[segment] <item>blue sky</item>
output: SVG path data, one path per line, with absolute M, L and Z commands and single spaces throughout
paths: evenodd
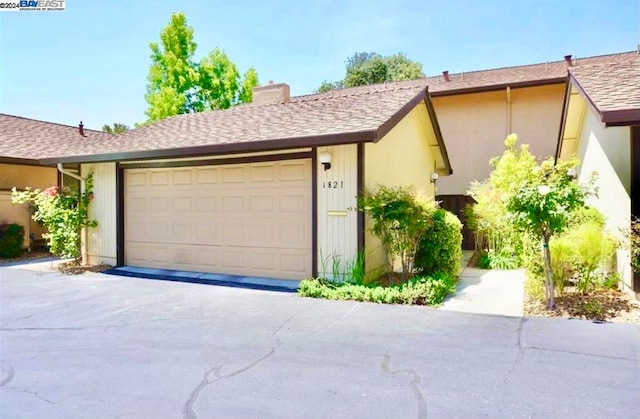
M 414 0 L 345 0 L 339 1 L 303 0 L 237 1 L 163 0 L 67 0 L 65 12 L 0 12 L 0 112 L 73 125 L 82 120 L 88 128 L 100 129 L 104 123 L 121 122 L 130 125 L 145 120 L 145 87 L 149 63 L 149 43 L 159 39 L 159 32 L 167 23 L 172 12 L 183 10 L 195 32 L 198 59 L 216 47 L 223 48 L 243 73 L 250 66 L 256 67 L 261 81 L 287 82 L 295 95 L 310 93 L 323 81 L 343 78 L 345 59 L 357 51 L 374 51 L 384 54 L 404 52 L 412 59 L 423 63 L 425 74 L 432 75 L 445 70 L 456 72 L 558 60 L 568 53 L 580 57 L 632 50 L 640 43 L 640 0 Z

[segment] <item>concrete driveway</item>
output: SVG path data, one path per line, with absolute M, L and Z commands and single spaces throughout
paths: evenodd
M 74 277 L 0 267 L 0 418 L 421 418 L 528 417 L 551 418 L 640 418 L 640 331 L 638 326 L 565 320 L 528 319 L 461 313 L 418 307 L 391 306 L 306 299 L 290 294 L 89 274 Z

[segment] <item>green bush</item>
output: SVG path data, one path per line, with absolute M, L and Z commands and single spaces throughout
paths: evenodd
M 380 185 L 373 192 L 363 191 L 357 198 L 358 208 L 370 217 L 372 224 L 371 233 L 380 240 L 387 259 L 387 271 L 389 275 L 389 281 L 393 280 L 392 274 L 395 260 L 399 260 L 402 267 L 401 282 L 405 282 L 413 276 L 415 269 L 415 258 L 419 242 L 429 226 L 429 218 L 427 214 L 436 207 L 434 201 L 430 202 L 418 195 L 412 187 L 391 187 Z
M 301 281 L 298 294 L 305 297 L 320 298 L 335 300 L 350 300 L 389 304 L 432 305 L 438 305 L 450 294 L 455 291 L 455 280 L 450 276 L 443 274 L 437 274 L 432 276 L 415 278 L 403 284 L 388 286 L 361 285 L 342 282 L 338 283 L 321 279 L 310 279 Z
M 531 154 L 527 145 L 516 146 L 517 138 L 516 134 L 510 134 L 505 141 L 505 149 L 502 155 L 491 159 L 490 164 L 493 170 L 488 178 L 481 182 L 473 182 L 468 192 L 475 200 L 476 204 L 468 206 L 465 210 L 467 225 L 475 234 L 477 251 L 486 252 L 490 263 L 488 267 L 499 269 L 513 269 L 523 265 L 522 254 L 523 249 L 522 235 L 508 218 L 506 204 L 507 198 L 518 190 L 519 185 L 530 180 L 535 176 L 534 170 L 537 166 L 536 158 Z
M 21 255 L 23 251 L 24 231 L 24 227 L 15 223 L 10 224 L 4 224 L 0 225 L 0 257 L 5 258 L 13 258 Z
M 81 194 L 71 190 L 60 190 L 56 185 L 42 190 L 32 190 L 28 188 L 22 192 L 12 188 L 12 202 L 17 203 L 27 203 L 35 209 L 33 219 L 46 227 L 47 233 L 43 234 L 43 238 L 47 240 L 47 245 L 52 253 L 66 258 L 76 258 L 80 256 L 81 240 L 81 231 L 83 227 L 92 228 L 97 226 L 97 222 L 89 218 L 89 209 L 90 203 L 93 198 L 93 173 L 86 178 L 85 189 Z
M 430 219 L 429 226 L 419 243 L 415 259 L 415 268 L 419 275 L 431 275 L 440 272 L 452 277 L 457 277 L 462 255 L 462 225 L 459 219 L 453 214 L 443 209 L 435 209 L 429 213 Z
M 603 227 L 596 222 L 592 221 L 587 222 L 567 232 L 563 237 L 567 244 L 571 248 L 574 268 L 577 272 L 577 281 L 576 286 L 577 290 L 583 293 L 587 293 L 597 287 L 597 284 L 604 281 L 610 270 L 612 263 L 612 258 L 617 248 L 617 244 L 616 240 L 604 231 Z
M 568 228 L 571 229 L 576 228 L 588 222 L 592 222 L 598 225 L 602 229 L 604 229 L 606 223 L 606 219 L 604 215 L 600 211 L 593 207 L 585 206 L 574 211 L 571 215 Z

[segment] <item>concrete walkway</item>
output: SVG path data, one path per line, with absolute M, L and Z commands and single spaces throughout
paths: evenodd
M 463 257 L 460 274 L 455 295 L 450 296 L 441 306 L 442 310 L 472 313 L 488 314 L 521 317 L 523 316 L 524 290 L 525 275 L 524 270 L 485 270 L 466 266 L 473 252 L 465 251 Z

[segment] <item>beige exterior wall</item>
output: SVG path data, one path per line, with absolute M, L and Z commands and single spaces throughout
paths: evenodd
M 18 189 L 24 189 L 29 186 L 32 189 L 44 189 L 51 186 L 57 185 L 57 169 L 50 167 L 42 167 L 21 165 L 5 164 L 0 164 L 0 190 L 4 189 L 8 190 L 14 187 Z M 41 237 L 44 229 L 30 217 L 26 206 L 12 204 L 10 197 L 11 193 L 5 191 L 0 198 L 0 222 L 17 223 L 21 225 L 25 228 L 25 248 L 30 246 L 29 236 L 32 232 L 37 240 Z
M 0 191 L 0 224 L 6 224 L 16 223 L 22 226 L 25 231 L 24 236 L 23 247 L 28 248 L 30 244 L 29 235 L 31 231 L 31 225 L 36 223 L 31 219 L 31 215 L 29 210 L 27 204 L 13 204 L 11 198 L 11 191 Z
M 490 92 L 438 97 L 432 98 L 454 173 L 438 182 L 438 194 L 451 195 L 466 194 L 472 180 L 483 180 L 490 174 L 489 160 L 503 152 L 505 138 L 510 133 L 518 134 L 520 144 L 529 144 L 531 152 L 536 156 L 545 157 L 554 155 L 560 122 L 564 92 L 564 84 L 515 89 Z
M 44 189 L 51 186 L 57 185 L 57 168 L 45 167 L 6 164 L 0 164 L 0 189 L 10 189 L 14 187 L 21 189 L 28 187 L 35 189 Z
M 94 199 L 90 206 L 90 217 L 98 222 L 98 226 L 88 230 L 88 239 L 87 250 L 90 264 L 98 264 L 103 263 L 112 265 L 116 265 L 116 248 L 117 244 L 116 237 L 117 230 L 116 223 L 117 206 L 116 205 L 116 163 L 96 163 L 94 164 L 83 164 L 81 167 L 81 176 L 85 177 L 92 173 L 94 174 Z
M 430 176 L 434 169 L 436 162 L 436 145 L 435 135 L 424 104 L 420 104 L 415 108 L 383 138 L 377 143 L 365 143 L 364 157 L 365 163 L 364 172 L 365 188 L 371 190 L 381 184 L 389 186 L 413 186 L 418 191 L 432 198 L 435 194 L 434 184 L 430 182 Z M 365 257 L 367 274 L 371 277 L 381 272 L 386 267 L 385 256 L 379 241 L 370 234 L 371 222 L 366 218 L 365 223 Z M 441 176 L 439 182 L 445 178 Z
M 358 251 L 357 232 L 357 211 L 353 210 L 357 207 L 356 197 L 358 193 L 357 186 L 357 144 L 339 146 L 321 147 L 317 149 L 317 154 L 329 153 L 331 157 L 331 168 L 325 171 L 319 160 L 316 168 L 317 174 L 317 188 L 318 256 L 318 277 L 333 278 L 333 260 L 339 261 L 339 269 L 341 273 L 346 269 L 348 264 L 354 260 Z
M 631 132 L 629 127 L 613 127 L 605 128 L 590 109 L 587 109 L 575 152 L 581 163 L 579 168 L 578 181 L 587 182 L 593 172 L 597 173 L 596 187 L 598 188 L 598 196 L 590 198 L 590 204 L 602 212 L 606 217 L 606 228 L 621 241 L 624 237 L 621 230 L 629 228 L 631 215 L 630 183 L 631 175 L 630 146 Z M 633 289 L 633 277 L 630 265 L 630 257 L 628 249 L 620 249 L 617 253 L 617 266 L 625 287 L 628 291 Z

